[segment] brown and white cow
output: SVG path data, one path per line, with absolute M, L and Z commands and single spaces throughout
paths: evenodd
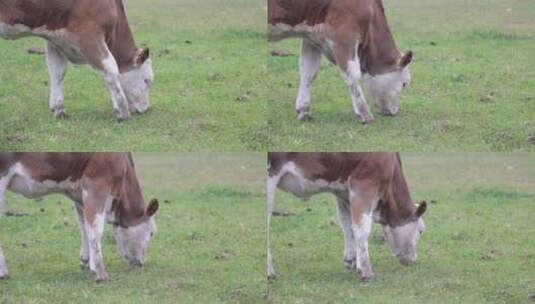
M 112 224 L 115 238 L 121 255 L 133 265 L 140 266 L 144 264 L 149 242 L 156 230 L 154 215 L 158 208 L 158 202 L 154 199 L 148 204 L 144 201 L 131 155 L 127 153 L 0 153 L 0 210 L 4 210 L 4 198 L 6 190 L 21 194 L 28 198 L 39 199 L 45 195 L 55 193 L 65 195 L 74 201 L 81 233 L 81 247 L 80 254 L 81 266 L 89 269 L 96 274 L 96 280 L 99 282 L 108 279 L 101 250 L 101 239 L 105 221 Z M 0 245 L 0 278 L 7 278 L 8 270 Z
M 46 39 L 46 58 L 50 79 L 50 91 L 49 106 L 55 117 L 65 117 L 63 83 L 68 61 L 75 64 L 88 64 L 101 74 L 110 93 L 114 109 L 119 120 L 127 119 L 131 112 L 143 113 L 149 108 L 149 90 L 153 81 L 153 74 L 148 48 L 138 49 L 135 44 L 124 9 L 122 0 L 0 0 L 0 37 L 11 39 L 29 36 L 36 36 Z
M 325 55 L 333 64 L 337 65 L 349 89 L 354 110 L 364 124 L 374 120 L 370 112 L 359 83 L 362 78 L 367 92 L 373 98 L 381 113 L 387 115 L 396 115 L 399 110 L 399 97 L 410 82 L 410 72 L 408 66 L 412 59 L 412 50 L 402 54 L 397 48 L 385 16 L 382 0 L 268 0 L 268 39 L 273 42 L 292 37 L 302 37 L 300 60 L 300 84 L 295 106 L 299 120 L 308 120 L 310 116 L 310 92 L 312 84 L 320 67 L 321 55 Z
M 267 202 L 268 206 L 267 225 L 267 276 L 272 279 L 275 275 L 272 259 L 270 239 L 271 219 L 275 204 L 275 191 L 277 187 L 306 200 L 314 194 L 325 192 L 334 194 L 337 200 L 337 209 L 344 236 L 344 260 L 348 268 L 355 269 L 364 282 L 374 277 L 369 259 L 367 239 L 370 233 L 373 221 L 382 224 L 384 234 L 394 254 L 402 265 L 407 265 L 417 259 L 417 242 L 425 227 L 422 215 L 426 209 L 425 201 L 417 206 L 412 203 L 408 187 L 403 174 L 399 155 L 394 153 L 268 153 Z

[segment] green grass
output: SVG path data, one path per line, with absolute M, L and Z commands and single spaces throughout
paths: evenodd
M 110 280 L 102 284 L 96 284 L 88 272 L 81 270 L 78 265 L 80 239 L 72 202 L 61 196 L 48 196 L 40 204 L 11 193 L 7 197 L 7 209 L 28 212 L 29 216 L 4 218 L 0 220 L 1 241 L 11 275 L 9 280 L 0 282 L 0 303 L 214 303 L 237 302 L 250 303 L 261 302 L 265 292 L 264 260 L 265 184 L 265 154 L 159 154 L 134 155 L 145 199 L 156 197 L 160 200 L 160 208 L 156 216 L 158 231 L 150 245 L 147 263 L 142 269 L 133 268 L 121 258 L 113 242 L 110 226 L 106 226 L 103 241 L 103 253 Z
M 165 0 L 145 1 L 133 0 L 126 4 L 127 14 L 138 46 L 149 46 L 155 73 L 155 82 L 151 94 L 152 110 L 123 123 L 116 122 L 109 97 L 102 79 L 87 66 L 69 69 L 65 81 L 65 105 L 70 118 L 66 121 L 53 119 L 48 107 L 48 77 L 44 56 L 29 55 L 26 50 L 31 47 L 43 48 L 45 42 L 37 37 L 9 41 L 0 39 L 0 49 L 2 53 L 2 67 L 0 71 L 0 150 L 117 150 L 154 151 L 264 151 L 267 143 L 265 90 L 264 83 L 266 71 L 265 15 L 260 2 L 243 0 L 222 1 L 218 0 L 185 0 L 175 1 Z
M 319 151 L 361 150 L 442 151 L 535 151 L 535 145 L 531 137 L 535 135 L 535 73 L 532 67 L 535 62 L 532 57 L 535 46 L 534 26 L 535 2 L 527 0 L 510 1 L 484 0 L 420 1 L 385 1 L 385 9 L 398 46 L 402 50 L 411 49 L 416 53 L 411 67 L 412 84 L 402 98 L 400 113 L 394 118 L 381 116 L 368 99 L 377 121 L 367 127 L 360 124 L 352 109 L 347 89 L 336 67 L 324 60 L 312 91 L 312 122 L 302 123 L 295 118 L 294 104 L 299 80 L 298 64 L 299 40 L 294 39 L 271 45 L 271 49 L 283 50 L 295 56 L 269 58 L 270 93 L 268 110 L 269 144 L 271 150 L 296 150 Z
M 274 262 L 279 277 L 270 285 L 273 303 L 528 303 L 528 294 L 535 294 L 535 279 L 532 272 L 535 267 L 535 224 L 532 217 L 535 212 L 535 158 L 528 154 L 507 155 L 503 154 L 403 154 L 404 169 L 414 200 L 426 199 L 429 203 L 425 218 L 427 229 L 419 243 L 419 258 L 415 265 L 408 267 L 401 266 L 392 255 L 388 246 L 380 240 L 380 226 L 374 225 L 369 244 L 372 266 L 377 276 L 375 280 L 366 284 L 360 282 L 357 275 L 343 267 L 343 236 L 338 224 L 333 198 L 326 194 L 313 197 L 305 204 L 288 194 L 277 192 L 277 209 L 296 214 L 288 217 L 275 217 L 272 230 Z

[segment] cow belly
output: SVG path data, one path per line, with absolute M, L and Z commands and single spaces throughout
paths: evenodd
M 31 35 L 31 31 L 29 27 L 19 24 L 11 25 L 4 23 L 0 23 L 0 37 L 4 38 L 5 39 L 16 39 L 22 37 Z
M 308 180 L 300 176 L 291 173 L 287 173 L 280 181 L 278 187 L 283 190 L 305 200 L 311 196 L 315 194 L 323 192 L 327 192 L 332 193 L 338 196 L 345 197 L 347 196 L 347 189 L 343 184 L 336 181 L 334 182 L 330 182 L 323 180 L 319 179 L 314 181 Z
M 87 63 L 87 60 L 74 39 L 69 34 L 66 29 L 49 30 L 45 27 L 41 27 L 32 29 L 24 25 L 20 24 L 11 25 L 4 23 L 0 23 L 0 37 L 7 39 L 16 39 L 31 36 L 35 36 L 43 38 L 49 41 L 71 62 L 75 64 L 83 64 Z
M 48 194 L 57 193 L 61 193 L 71 197 L 77 197 L 79 192 L 78 187 L 79 183 L 68 180 L 58 182 L 50 180 L 36 181 L 26 174 L 25 170 L 23 169 L 21 165 L 17 164 L 15 168 L 15 173 L 11 179 L 8 188 L 12 192 L 20 194 L 28 198 L 39 199 Z

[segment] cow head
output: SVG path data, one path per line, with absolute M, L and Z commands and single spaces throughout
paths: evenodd
M 156 232 L 156 226 L 153 215 L 155 214 L 158 209 L 158 201 L 154 199 L 151 200 L 146 209 L 142 220 L 139 224 L 127 227 L 114 226 L 114 234 L 118 248 L 122 256 L 133 265 L 138 266 L 142 266 L 144 263 L 147 250 L 150 240 Z
M 132 112 L 143 113 L 150 107 L 149 93 L 153 80 L 153 72 L 149 55 L 149 51 L 148 47 L 138 51 L 132 68 L 124 73 L 120 74 L 120 82 L 128 101 L 130 110 Z
M 376 105 L 383 115 L 396 115 L 399 110 L 399 98 L 402 93 L 408 86 L 411 80 L 410 71 L 408 66 L 412 59 L 413 55 L 413 51 L 408 51 L 400 56 L 395 68 L 393 71 L 387 73 L 374 75 L 375 76 L 367 75 L 364 78 L 364 84 L 366 91 L 373 99 Z
M 383 229 L 385 237 L 391 248 L 393 253 L 402 265 L 408 265 L 417 260 L 417 244 L 420 237 L 425 230 L 425 225 L 422 216 L 426 209 L 426 203 L 422 201 L 415 209 L 413 213 L 405 224 L 393 227 L 388 225 L 383 225 Z

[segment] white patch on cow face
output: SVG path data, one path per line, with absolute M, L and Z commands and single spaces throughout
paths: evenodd
M 387 225 L 383 225 L 383 230 L 387 240 L 394 254 L 401 264 L 407 265 L 417 260 L 417 244 L 420 237 L 425 230 L 425 225 L 423 220 L 420 216 L 418 219 L 397 227 L 391 227 Z
M 369 75 L 365 75 L 364 80 L 366 91 L 373 99 L 376 105 L 384 115 L 396 115 L 399 110 L 399 98 L 404 90 L 410 83 L 411 79 L 409 66 L 404 68 L 387 73 L 373 76 Z
M 144 221 L 137 225 L 125 228 L 118 226 L 114 226 L 114 234 L 118 248 L 121 254 L 131 265 L 140 266 L 144 265 L 147 250 L 150 240 L 156 232 L 156 225 L 153 217 L 150 217 L 148 220 Z
M 120 74 L 119 79 L 128 101 L 131 111 L 137 111 L 139 114 L 144 112 L 150 107 L 149 93 L 154 77 L 150 57 L 142 64 L 127 72 Z

